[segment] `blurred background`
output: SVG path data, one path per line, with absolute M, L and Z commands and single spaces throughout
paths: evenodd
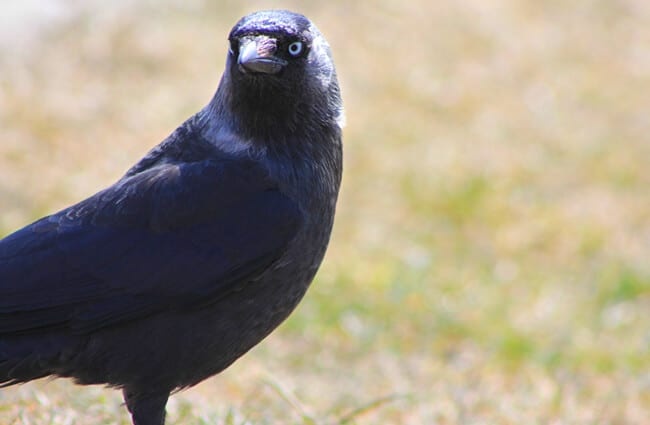
M 318 25 L 332 46 L 346 105 L 345 172 L 334 235 L 324 264 L 301 306 L 279 330 L 223 374 L 173 397 L 168 407 L 170 424 L 523 424 L 642 424 L 650 418 L 650 43 L 650 2 L 643 0 L 468 0 L 351 2 L 162 0 L 156 1 L 0 0 L 0 236 L 71 204 L 114 182 L 140 157 L 211 99 L 223 70 L 229 28 L 244 14 L 262 8 L 287 8 L 304 13 Z M 129 424 L 119 392 L 96 387 L 81 388 L 59 379 L 4 389 L 0 391 L 0 424 Z

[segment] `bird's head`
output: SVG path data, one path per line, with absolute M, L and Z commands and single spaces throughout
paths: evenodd
M 248 132 L 251 138 L 261 133 L 271 135 L 278 132 L 285 134 L 289 131 L 318 126 L 341 125 L 343 114 L 338 83 L 329 45 L 316 27 L 305 16 L 284 10 L 259 11 L 244 17 L 235 24 L 228 37 L 229 45 L 226 68 L 220 87 L 223 99 L 237 120 L 241 121 L 238 130 Z

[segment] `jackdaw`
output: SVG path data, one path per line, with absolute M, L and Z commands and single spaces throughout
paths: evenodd
M 332 228 L 342 169 L 341 129 L 343 113 L 339 87 L 328 44 L 317 28 L 304 15 L 275 10 L 254 13 L 240 19 L 231 31 L 225 70 L 213 99 L 137 163 L 115 184 L 68 208 L 41 219 L 0 240 L 0 385 L 7 386 L 47 376 L 70 377 L 80 384 L 103 384 L 121 389 L 135 425 L 163 425 L 169 393 L 194 385 L 223 370 L 264 338 L 286 318 L 303 297 L 323 258 Z

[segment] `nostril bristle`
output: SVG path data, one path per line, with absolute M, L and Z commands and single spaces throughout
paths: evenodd
M 268 36 L 263 36 L 258 39 L 257 46 L 257 52 L 259 56 L 264 57 L 271 56 L 275 54 L 277 50 L 277 42 L 275 38 L 267 37 Z

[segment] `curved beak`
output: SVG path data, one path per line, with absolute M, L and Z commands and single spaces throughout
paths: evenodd
M 275 56 L 277 49 L 276 39 L 270 37 L 261 35 L 255 37 L 242 39 L 240 46 L 238 60 L 239 68 L 244 72 L 271 74 L 277 74 L 286 66 L 288 62 Z

